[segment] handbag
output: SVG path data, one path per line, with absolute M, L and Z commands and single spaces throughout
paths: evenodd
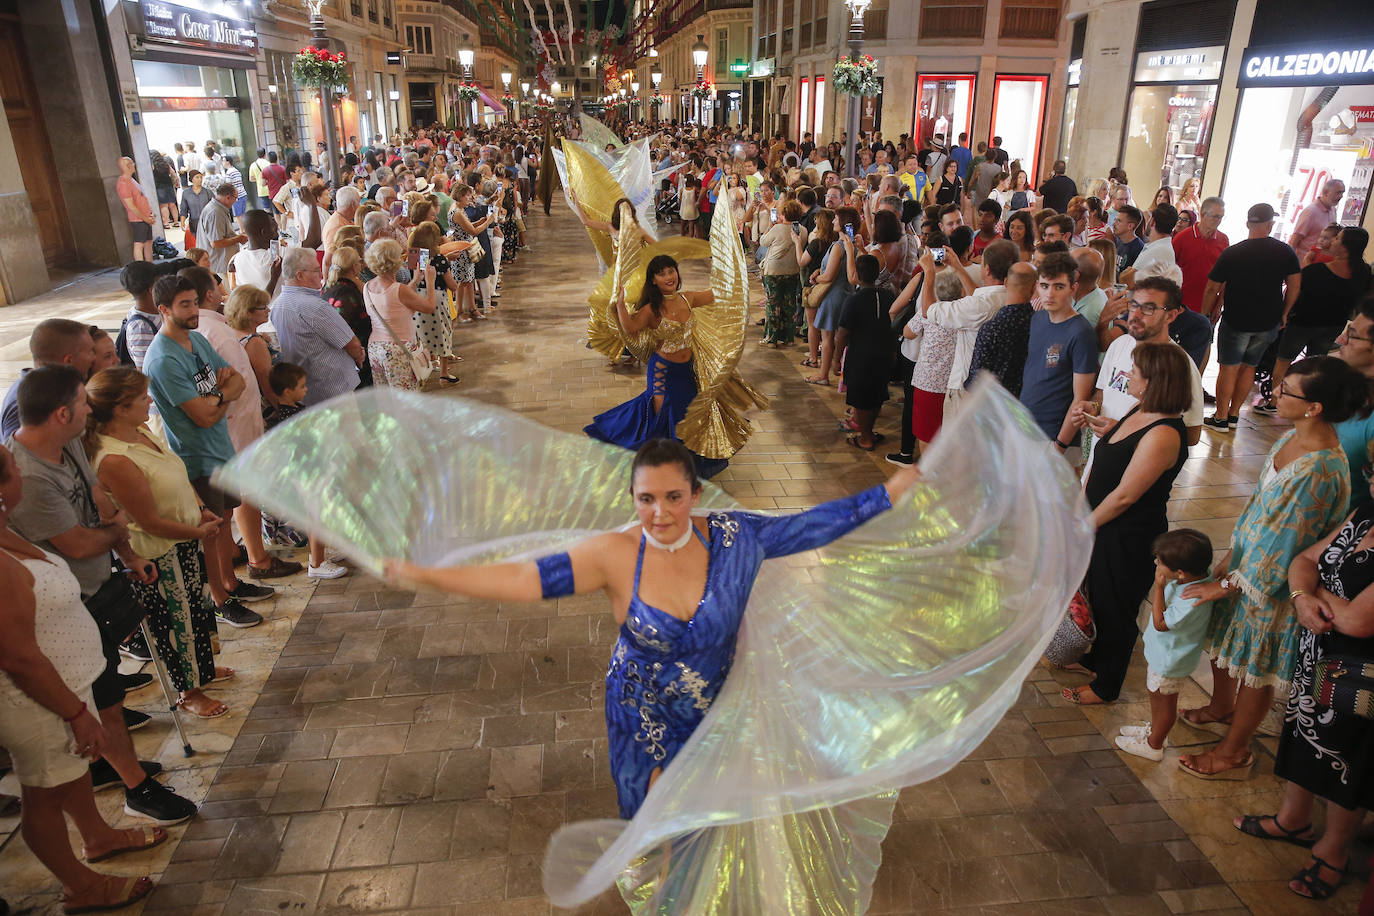
M 1097 635 L 1089 601 L 1081 587 L 1072 597 L 1068 607 L 1044 653 L 1045 658 L 1056 666 L 1063 667 L 1077 662 L 1085 653 L 1091 649 Z
M 833 284 L 833 280 L 832 281 L 819 282 L 806 289 L 804 293 L 804 307 L 809 308 L 818 308 Z
M 365 307 L 370 315 L 374 315 L 383 325 L 392 338 L 393 342 L 400 344 L 407 350 L 412 369 L 418 381 L 423 384 L 435 371 L 431 361 L 431 355 L 418 341 L 412 342 L 405 342 L 394 330 L 387 320 L 367 302 L 365 297 Z
M 1352 715 L 1365 719 L 1374 719 L 1374 660 L 1346 654 L 1321 652 L 1314 667 L 1312 683 L 1307 693 L 1320 705 L 1339 713 Z
M 473 245 L 467 249 L 466 253 L 470 261 L 474 264 L 480 263 L 485 255 L 485 252 L 480 243 L 475 241 Z

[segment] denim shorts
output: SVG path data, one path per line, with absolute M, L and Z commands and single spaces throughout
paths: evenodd
M 1298 326 L 1290 324 L 1283 330 L 1278 349 L 1278 358 L 1290 362 L 1296 359 L 1305 349 L 1309 357 L 1326 355 L 1336 348 L 1336 339 L 1344 329 L 1344 325 L 1326 326 Z
M 1219 327 L 1217 341 L 1218 360 L 1220 365 L 1227 366 L 1244 365 L 1250 367 L 1258 366 L 1266 350 L 1279 334 L 1278 326 L 1267 331 L 1253 332 L 1232 330 L 1223 317 Z

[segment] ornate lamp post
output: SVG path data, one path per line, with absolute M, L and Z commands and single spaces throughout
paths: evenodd
M 327 162 L 323 164 L 323 173 L 331 185 L 337 187 L 339 178 L 339 169 L 340 149 L 334 119 L 334 92 L 332 86 L 320 86 L 320 93 L 322 116 L 322 124 L 325 135 Z M 325 23 L 322 11 L 325 0 L 306 0 L 309 10 L 312 39 L 316 47 L 326 50 L 330 49 L 330 40 L 325 31 Z
M 704 41 L 704 34 L 699 34 L 691 50 L 693 60 L 696 70 L 696 83 L 701 83 L 704 77 L 704 69 L 708 60 L 710 48 Z M 697 122 L 699 126 L 702 121 L 701 113 L 704 106 L 704 100 L 696 98 L 694 93 L 693 98 L 697 113 Z
M 847 139 L 845 145 L 845 158 L 846 170 L 850 176 L 857 175 L 856 147 L 859 130 L 861 102 L 861 96 L 850 96 L 847 101 Z M 858 61 L 864 40 L 864 15 L 871 4 L 872 0 L 845 0 L 846 7 L 851 11 L 851 20 L 847 44 L 852 58 Z
M 502 70 L 500 76 L 503 86 L 503 94 L 509 97 L 512 75 L 508 70 Z M 514 111 L 507 110 L 507 121 L 514 121 Z
M 633 100 L 631 112 L 633 121 L 636 107 L 639 103 L 639 93 L 641 84 L 636 80 L 632 80 L 630 86 Z
M 464 71 L 464 82 L 472 82 L 472 69 L 475 56 L 475 51 L 466 40 L 458 50 L 459 61 Z M 464 115 L 464 126 L 471 127 L 475 121 L 472 104 L 464 101 L 463 105 Z
M 656 63 L 650 73 L 650 78 L 653 89 L 653 95 L 657 97 L 663 75 Z M 652 121 L 656 124 L 660 116 L 659 105 L 655 104 L 651 104 Z M 656 56 L 655 49 L 651 49 L 651 56 Z

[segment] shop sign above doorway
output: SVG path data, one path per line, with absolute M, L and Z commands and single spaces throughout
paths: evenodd
M 1138 83 L 1162 82 L 1167 83 L 1214 81 L 1220 78 L 1225 46 L 1211 46 L 1163 51 L 1152 51 L 1142 52 L 1137 55 L 1134 80 Z
M 252 22 L 158 0 L 140 0 L 145 40 L 154 42 L 195 47 L 241 54 L 255 54 L 258 48 L 258 38 Z
M 1318 47 L 1309 45 L 1247 48 L 1244 54 L 1238 83 L 1240 87 L 1280 86 L 1284 87 L 1374 85 L 1374 43 L 1357 46 L 1343 45 L 1326 45 Z

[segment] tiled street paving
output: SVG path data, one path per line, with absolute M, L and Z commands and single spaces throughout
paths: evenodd
M 602 676 L 617 631 L 601 597 L 580 597 L 533 605 L 501 605 L 393 590 L 363 575 L 313 586 L 302 577 L 288 581 L 261 628 L 223 633 L 224 661 L 240 673 L 219 695 L 234 708 L 224 719 L 186 722 L 198 754 L 184 759 L 165 713 L 133 736 L 140 753 L 165 763 L 170 784 L 203 804 L 200 814 L 160 849 L 101 865 L 118 874 L 161 873 L 145 911 L 194 914 L 403 912 L 519 916 L 552 912 L 540 889 L 540 866 L 549 835 L 563 823 L 615 814 L 602 715 Z M 1305 851 L 1244 837 L 1230 826 L 1233 815 L 1277 808 L 1271 739 L 1264 739 L 1255 778 L 1245 783 L 1207 783 L 1179 773 L 1173 748 L 1160 766 L 1124 756 L 1110 745 L 1118 726 L 1148 717 L 1143 662 L 1135 665 L 1121 704 L 1085 710 L 1059 699 L 1060 686 L 1082 680 L 1041 666 L 1024 685 L 1017 705 L 970 758 L 939 779 L 903 790 L 874 891 L 871 913 L 1355 913 L 1370 848 L 1355 849 L 1356 879 L 1325 904 L 1305 903 L 1285 889 Z M 594 413 L 630 397 L 643 383 L 640 371 L 611 370 L 579 341 L 596 266 L 585 237 L 565 208 L 530 216 L 532 250 L 505 276 L 502 308 L 485 323 L 458 328 L 463 395 L 503 406 L 559 429 L 577 431 Z M 835 391 L 804 384 L 796 350 L 761 349 L 751 336 L 740 370 L 773 400 L 773 409 L 753 417 L 759 432 L 717 482 L 749 508 L 798 509 L 881 481 L 891 466 L 846 446 L 834 423 L 843 403 Z M 1278 427 L 1247 415 L 1235 436 L 1205 436 L 1177 481 L 1170 513 L 1224 545 Z M 26 330 L 39 318 L 61 313 L 116 328 L 127 303 L 110 273 L 0 313 L 0 380 L 7 384 L 27 361 Z M 59 912 L 57 887 L 33 858 L 8 818 L 0 855 L 0 888 L 17 912 Z M 611 892 L 578 913 L 624 913 L 626 908 Z M 1181 725 L 1172 738 L 1186 750 L 1212 739 Z M 125 824 L 117 791 L 98 796 L 108 817 Z M 156 710 L 154 689 L 130 697 L 131 705 Z M 1206 695 L 1192 684 L 1183 705 L 1194 705 Z M 893 403 L 878 427 L 894 434 Z M 0 791 L 18 791 L 11 775 Z

